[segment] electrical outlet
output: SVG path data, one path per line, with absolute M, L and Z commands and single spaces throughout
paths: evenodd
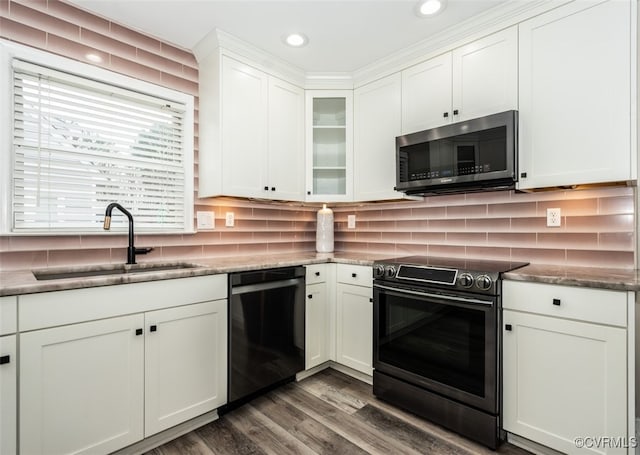
M 210 230 L 215 228 L 215 219 L 214 212 L 202 211 L 196 211 L 197 227 L 198 230 Z
M 351 229 L 355 229 L 356 225 L 356 215 L 354 214 L 352 215 L 348 215 L 347 220 L 348 228 Z
M 561 209 L 559 208 L 547 208 L 547 227 L 560 227 L 561 225 Z
M 226 212 L 225 219 L 225 226 L 228 227 L 233 227 L 235 223 L 234 218 L 234 213 L 232 212 Z

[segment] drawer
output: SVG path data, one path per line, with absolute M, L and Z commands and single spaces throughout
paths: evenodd
M 313 264 L 305 266 L 306 270 L 305 284 L 307 285 L 326 282 L 327 280 L 327 268 L 328 264 L 322 263 L 324 264 Z
M 17 297 L 13 296 L 7 296 L 3 297 L 0 297 L 0 335 L 4 335 L 14 333 L 17 331 Z
M 355 265 L 337 264 L 337 282 L 348 284 L 371 287 L 372 285 L 372 267 Z
M 538 283 L 513 281 L 505 280 L 503 284 L 503 308 L 556 317 L 623 327 L 627 327 L 627 301 L 629 292 L 623 291 L 557 285 Z

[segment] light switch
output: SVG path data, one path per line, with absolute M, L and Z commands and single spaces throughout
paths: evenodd
M 215 228 L 215 219 L 214 212 L 204 211 L 196 211 L 197 227 L 198 230 L 210 230 Z

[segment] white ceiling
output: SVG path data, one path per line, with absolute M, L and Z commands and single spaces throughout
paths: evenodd
M 448 0 L 446 9 L 434 17 L 420 18 L 414 12 L 417 0 L 191 0 L 68 0 L 80 7 L 126 26 L 187 49 L 193 49 L 198 42 L 213 29 L 217 28 L 284 60 L 306 72 L 352 72 L 459 23 L 509 0 Z M 293 31 L 305 33 L 310 41 L 305 47 L 296 49 L 284 46 L 282 36 Z

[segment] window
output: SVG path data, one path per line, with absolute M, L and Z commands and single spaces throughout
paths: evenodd
M 12 62 L 12 120 L 11 231 L 17 233 L 40 232 L 84 232 L 101 231 L 106 206 L 111 202 L 118 202 L 134 214 L 137 232 L 183 232 L 192 230 L 193 207 L 193 163 L 192 159 L 193 123 L 193 98 L 182 94 L 182 100 L 160 97 L 112 84 L 14 58 Z M 113 227 L 128 225 L 125 217 L 113 216 Z M 172 92 L 143 82 L 154 91 Z

